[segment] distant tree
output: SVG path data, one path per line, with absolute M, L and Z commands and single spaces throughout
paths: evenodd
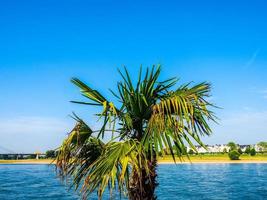
M 47 151 L 46 152 L 46 158 L 55 158 L 56 157 L 56 153 L 55 150 L 49 150 Z
M 195 153 L 191 148 L 188 152 L 188 154 L 194 154 Z
M 230 142 L 226 145 L 231 149 L 228 151 L 237 150 L 237 146 L 234 142 Z
M 258 144 L 259 146 L 267 148 L 267 142 L 261 141 L 263 142 L 259 142 Z
M 256 152 L 255 148 L 252 148 L 250 151 L 250 155 L 253 156 L 257 155 L 256 154 Z
M 239 160 L 240 154 L 237 150 L 233 150 L 229 152 L 228 155 L 231 160 Z
M 35 159 L 36 157 L 36 155 L 34 154 L 32 154 L 28 156 L 28 159 Z
M 267 151 L 267 142 L 261 141 L 263 142 L 259 142 L 257 145 L 260 147 L 260 151 L 263 152 Z
M 226 148 L 224 148 L 223 151 L 223 153 L 227 153 L 228 152 Z
M 237 151 L 241 154 L 243 154 L 243 152 L 241 148 L 238 148 Z
M 247 146 L 245 150 L 245 152 L 246 154 L 250 154 L 251 148 L 250 146 Z

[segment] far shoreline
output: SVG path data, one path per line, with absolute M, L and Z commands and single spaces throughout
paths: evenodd
M 36 165 L 40 165 L 44 164 L 47 165 L 51 164 L 55 164 L 54 160 L 50 159 L 24 159 L 25 160 L 21 159 L 23 160 L 0 160 L 0 166 L 1 164 L 12 165 L 26 164 L 30 165 L 31 164 Z
M 234 161 L 230 160 L 228 161 L 195 161 L 189 162 L 187 161 L 183 162 L 177 161 L 176 163 L 171 161 L 159 161 L 158 164 L 179 164 L 177 165 L 184 164 L 267 164 L 267 161 L 256 161 L 240 160 L 236 160 Z
M 246 160 L 248 159 L 240 160 L 192 160 L 191 162 L 187 160 L 185 161 L 176 160 L 176 163 L 170 159 L 163 160 L 159 159 L 158 163 L 159 165 L 174 164 L 180 165 L 181 164 L 225 164 L 267 164 L 267 160 Z M 50 159 L 43 159 L 37 160 L 32 159 L 28 160 L 0 160 L 0 166 L 1 164 L 6 165 L 24 165 L 22 164 L 29 165 L 54 165 L 55 163 L 55 161 Z

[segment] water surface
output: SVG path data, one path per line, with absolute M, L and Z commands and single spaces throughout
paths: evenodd
M 267 199 L 267 164 L 192 164 L 172 165 L 165 164 L 158 167 L 159 174 L 158 179 L 160 184 L 157 189 L 158 200 L 181 199 L 255 199 Z M 7 200 L 41 199 L 50 200 L 76 200 L 81 198 L 75 191 L 69 191 L 67 186 L 57 177 L 53 166 L 43 165 L 0 165 L 0 200 Z M 90 199 L 97 199 L 96 195 L 92 195 Z M 108 199 L 107 195 L 102 199 Z

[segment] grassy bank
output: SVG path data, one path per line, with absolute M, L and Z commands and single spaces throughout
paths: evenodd
M 244 154 L 240 156 L 240 160 L 233 161 L 229 159 L 228 155 L 226 154 L 205 154 L 203 155 L 190 155 L 190 160 L 186 157 L 182 157 L 182 163 L 190 163 L 190 161 L 193 163 L 267 163 L 267 154 L 258 154 L 254 156 L 252 156 Z M 51 159 L 38 159 L 40 160 L 32 159 L 27 159 L 23 160 L 0 160 L 0 164 L 49 164 L 53 162 L 53 160 Z M 159 159 L 159 163 L 173 163 L 173 158 L 169 155 L 165 155 L 167 156 L 161 157 Z M 177 158 L 177 163 L 181 163 L 178 157 Z
M 258 154 L 254 156 L 246 155 L 248 154 L 243 154 L 240 156 L 240 160 L 233 161 L 229 159 L 228 154 L 204 154 L 202 155 L 190 155 L 190 161 L 187 157 L 183 157 L 182 160 L 182 162 L 186 162 L 199 163 L 203 162 L 203 163 L 207 162 L 216 163 L 236 163 L 241 162 L 239 163 L 250 162 L 267 162 L 267 154 Z M 173 160 L 171 156 L 169 155 L 162 157 L 159 159 L 159 163 L 169 162 L 173 162 Z M 177 162 L 180 162 L 179 158 L 177 156 Z

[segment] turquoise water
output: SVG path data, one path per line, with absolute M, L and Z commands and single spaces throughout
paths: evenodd
M 158 167 L 159 175 L 158 180 L 160 184 L 157 190 L 158 200 L 181 199 L 258 199 L 267 199 L 267 164 L 185 164 L 183 165 L 161 165 Z M 65 186 L 56 175 L 55 171 L 53 166 L 43 165 L 0 165 L 0 199 L 3 200 L 43 199 L 48 200 L 73 200 L 80 199 L 79 195 L 72 191 L 68 191 L 68 187 Z M 93 194 L 90 199 L 98 199 Z M 108 199 L 107 196 L 103 199 Z

